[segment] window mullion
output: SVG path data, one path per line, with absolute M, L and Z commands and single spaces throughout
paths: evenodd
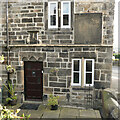
M 63 27 L 63 2 L 61 2 L 61 27 Z
M 81 60 L 79 60 L 79 83 L 81 86 Z
M 92 61 L 92 85 L 94 85 L 94 58 Z
M 56 28 L 58 28 L 58 3 L 56 3 Z

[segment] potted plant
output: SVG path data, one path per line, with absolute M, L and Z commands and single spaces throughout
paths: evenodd
M 14 69 L 11 65 L 7 65 L 6 68 L 7 72 L 11 74 L 14 73 L 15 73 L 15 67 Z
M 49 97 L 48 101 L 48 105 L 51 106 L 51 110 L 57 110 L 58 108 L 58 100 L 59 96 L 53 96 L 52 93 Z
M 10 83 L 8 83 L 8 86 L 4 85 L 5 87 L 8 91 L 10 95 L 10 97 L 6 98 L 6 100 L 8 103 L 8 104 L 12 105 L 16 105 L 17 103 L 17 94 L 15 94 L 15 86 L 14 86 Z
M 2 54 L 0 57 L 0 63 L 3 63 L 4 61 L 4 56 Z

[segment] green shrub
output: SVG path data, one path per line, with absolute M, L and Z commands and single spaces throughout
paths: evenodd
M 58 105 L 58 100 L 59 96 L 53 96 L 52 93 L 49 97 L 48 102 L 49 107 L 51 105 L 56 106 L 54 105 Z
M 16 86 L 14 86 L 10 83 L 9 82 L 8 86 L 4 85 L 5 87 L 8 91 L 10 95 L 10 97 L 6 98 L 7 103 L 8 102 L 12 100 L 16 100 L 17 98 L 17 96 L 15 94 L 15 90 Z
M 115 56 L 115 59 L 120 59 L 120 53 L 118 54 L 114 53 L 113 56 Z

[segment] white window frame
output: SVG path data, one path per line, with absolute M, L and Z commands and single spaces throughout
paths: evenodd
M 71 85 L 74 86 L 81 86 L 81 59 L 72 59 L 72 80 Z M 79 72 L 75 71 L 74 70 L 74 62 L 75 60 L 79 60 Z M 75 73 L 79 73 L 79 83 L 74 83 L 73 80 L 74 82 L 73 78 L 74 80 L 74 75 L 73 74 Z
M 61 28 L 70 28 L 71 26 L 71 2 L 69 1 L 62 1 L 61 4 Z M 69 3 L 69 9 L 68 7 L 69 11 L 68 15 L 69 13 L 69 25 L 63 25 L 63 15 L 64 15 L 68 13 L 63 13 L 63 4 L 65 3 Z
M 93 86 L 94 84 L 94 59 L 85 59 L 84 62 L 84 86 Z M 92 61 L 92 72 L 86 72 L 86 61 Z M 92 73 L 92 84 L 86 84 L 86 73 Z
M 58 28 L 58 2 L 48 2 L 48 28 Z M 54 25 L 50 25 L 50 14 L 51 16 L 50 11 L 50 5 L 53 3 L 57 4 L 56 5 L 56 25 L 52 26 Z

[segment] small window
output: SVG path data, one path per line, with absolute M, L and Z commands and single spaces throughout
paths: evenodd
M 73 59 L 72 62 L 72 85 L 75 85 L 73 86 L 77 85 L 76 86 L 81 85 L 81 60 L 79 59 Z
M 48 28 L 57 28 L 58 26 L 58 3 L 56 2 L 49 2 L 48 5 Z
M 38 36 L 38 31 L 28 31 L 29 36 L 28 36 L 26 40 L 26 44 L 38 44 L 39 43 Z
M 71 14 L 70 15 L 71 11 L 71 7 L 70 9 L 71 6 L 70 1 L 62 1 L 61 4 L 61 28 L 70 28 Z
M 84 82 L 84 86 L 93 86 L 94 82 L 94 59 L 85 59 L 84 66 L 84 80 L 85 78 Z
M 31 31 L 30 34 L 30 44 L 37 44 L 38 42 L 38 32 L 36 31 Z

